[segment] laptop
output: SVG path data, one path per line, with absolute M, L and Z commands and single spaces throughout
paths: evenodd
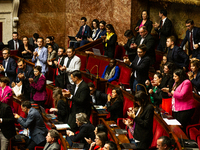
M 74 36 L 68 36 L 71 42 L 72 41 L 77 41 Z
M 44 115 L 48 118 L 50 119 L 55 118 L 57 118 L 57 116 L 53 114 L 48 114 L 46 113 L 44 108 L 41 106 L 40 105 L 40 110 L 41 110 L 43 115 Z
M 100 49 L 92 48 L 92 49 L 94 53 L 94 55 L 102 56 L 101 55 Z

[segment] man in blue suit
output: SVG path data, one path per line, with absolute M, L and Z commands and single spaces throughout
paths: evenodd
M 91 37 L 92 32 L 90 27 L 87 25 L 86 24 L 87 19 L 84 17 L 81 18 L 81 23 L 82 25 L 79 30 L 76 36 L 75 35 L 75 39 L 78 41 L 74 43 L 74 47 L 75 49 L 79 47 L 80 46 L 80 42 L 83 40 L 87 40 L 87 38 Z
M 39 37 L 37 40 L 38 47 L 37 47 L 33 53 L 33 55 L 32 62 L 35 63 L 35 66 L 41 66 L 42 68 L 41 73 L 42 71 L 42 73 L 44 76 L 47 71 L 48 71 L 47 62 L 47 57 L 48 53 L 47 48 L 46 49 L 43 45 L 44 41 L 42 37 Z
M 182 69 L 187 70 L 189 65 L 189 56 L 179 47 L 175 45 L 176 41 L 176 38 L 173 36 L 169 36 L 171 37 L 167 38 L 166 44 L 167 48 L 167 61 L 172 62 L 175 64 L 177 69 Z
M 186 43 L 188 40 L 189 46 L 189 55 L 193 54 L 192 55 L 192 59 L 194 57 L 198 59 L 200 59 L 200 29 L 198 27 L 194 27 L 194 21 L 190 19 L 189 19 L 187 20 L 186 21 L 186 26 L 188 30 L 186 31 L 186 35 L 182 42 L 180 47 L 183 48 L 183 47 Z
M 17 114 L 14 114 L 14 116 L 20 124 L 21 125 L 25 128 L 28 128 L 30 133 L 31 134 L 29 134 L 31 138 L 26 140 L 26 145 L 25 147 L 30 150 L 34 150 L 34 147 L 37 146 L 43 146 L 47 143 L 46 142 L 45 138 L 48 132 L 48 131 L 45 125 L 42 117 L 38 110 L 35 109 L 31 107 L 31 105 L 30 101 L 23 101 L 21 105 L 22 110 L 26 115 L 27 113 L 27 118 L 23 118 Z
M 14 59 L 10 57 L 10 49 L 6 47 L 2 50 L 3 59 L 4 57 L 3 64 L 4 65 L 0 65 L 0 73 L 4 75 L 5 76 L 7 76 L 10 80 L 10 86 L 12 82 L 15 81 L 16 75 L 16 63 Z

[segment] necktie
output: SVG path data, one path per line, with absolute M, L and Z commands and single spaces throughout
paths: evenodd
M 16 50 L 18 50 L 17 45 L 17 41 L 15 41 L 16 45 Z
M 68 58 L 67 66 L 66 67 L 68 68 L 70 63 L 72 59 L 73 58 Z
M 162 28 L 163 20 L 161 20 L 161 23 L 160 28 Z
M 58 74 L 58 68 L 57 66 L 56 73 L 57 76 Z M 59 58 L 58 63 L 58 67 L 59 65 L 60 61 L 61 58 Z
M 83 36 L 84 34 L 84 27 L 83 25 L 82 34 Z
M 190 39 L 190 50 L 193 50 L 193 32 L 191 30 Z

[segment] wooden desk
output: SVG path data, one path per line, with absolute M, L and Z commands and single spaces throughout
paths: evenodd
M 84 71 L 81 71 L 82 76 L 84 79 L 84 77 L 92 81 L 90 82 L 93 82 L 94 80 L 96 88 L 101 91 L 105 91 L 105 87 L 108 80 L 106 80 L 102 78 L 99 77 L 97 78 L 98 77 L 92 74 L 90 74 Z
M 100 118 L 100 123 L 104 124 L 108 130 L 108 132 L 110 135 L 113 141 L 117 144 L 118 150 L 121 150 L 120 144 L 125 143 L 130 143 L 128 137 L 126 135 L 122 134 L 118 134 L 118 136 L 116 136 L 115 129 L 120 129 L 120 128 L 119 126 L 111 128 L 110 125 L 113 124 L 117 124 L 113 121 L 105 121 L 104 119 Z

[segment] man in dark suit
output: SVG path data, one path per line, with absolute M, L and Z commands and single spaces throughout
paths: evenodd
M 136 46 L 136 47 L 142 44 L 145 44 L 147 48 L 146 55 L 150 57 L 150 63 L 151 65 L 155 63 L 156 58 L 155 53 L 155 41 L 152 35 L 149 33 L 148 32 L 145 26 L 142 26 L 139 30 L 139 34 L 141 35 L 138 35 L 134 45 L 132 46 Z
M 56 86 L 61 88 L 64 89 L 66 84 L 65 77 L 65 73 L 60 70 L 61 66 L 62 68 L 64 63 L 65 58 L 66 57 L 62 55 L 65 53 L 65 49 L 61 47 L 58 49 L 58 52 L 54 62 L 50 61 L 47 62 L 48 64 L 54 68 L 56 68 L 55 80 L 55 84 Z
M 16 132 L 15 130 L 15 126 L 14 124 L 15 120 L 10 106 L 4 103 L 3 104 L 0 100 L 0 111 L 1 109 L 0 114 L 0 137 L 1 147 L 0 149 L 3 150 L 7 150 L 8 145 L 9 141 L 10 138 L 14 136 L 15 136 Z
M 107 101 L 107 94 L 100 91 L 96 89 L 93 83 L 91 81 L 90 83 L 89 81 L 88 86 L 90 90 L 90 94 L 92 98 L 92 101 L 94 105 L 101 105 L 105 106 L 105 105 Z
M 186 35 L 182 42 L 180 47 L 183 48 L 183 47 L 186 43 L 187 41 L 189 45 L 189 55 L 193 54 L 192 55 L 192 58 L 194 58 L 194 57 L 198 59 L 200 59 L 200 30 L 199 28 L 194 26 L 194 21 L 190 19 L 189 19 L 187 20 L 186 21 L 186 26 L 188 30 L 186 31 Z
M 172 150 L 173 149 L 172 145 L 172 141 L 169 137 L 165 136 L 162 136 L 158 138 L 157 143 L 157 149 L 160 150 Z
M 77 128 L 76 123 L 76 118 L 75 116 L 76 114 L 81 112 L 87 114 L 85 115 L 90 116 L 91 111 L 91 107 L 90 102 L 91 101 L 90 92 L 88 85 L 83 81 L 81 74 L 81 72 L 77 70 L 76 70 L 71 73 L 71 78 L 74 83 L 72 91 L 65 90 L 63 89 L 62 91 L 64 96 L 68 98 L 68 99 L 72 101 L 72 104 L 68 121 L 69 126 L 70 126 L 73 131 L 76 131 Z
M 58 131 L 54 130 L 56 129 L 53 129 L 49 130 L 47 135 L 46 138 L 46 142 L 47 142 L 43 150 L 60 150 L 60 145 L 58 143 L 59 135 Z
M 142 44 L 138 46 L 137 50 L 137 54 L 138 54 L 135 58 L 131 64 L 130 59 L 129 61 L 128 57 L 124 57 L 124 62 L 128 65 L 129 65 L 130 68 L 133 68 L 134 71 L 132 75 L 133 77 L 132 76 L 133 82 L 133 91 L 136 91 L 136 85 L 139 84 L 145 85 L 145 82 L 148 78 L 148 74 L 150 63 L 150 59 L 146 54 L 147 47 L 143 44 Z M 142 87 L 143 86 L 138 85 L 137 87 L 137 91 L 144 90 Z M 130 86 L 132 86 L 131 84 Z
M 26 100 L 30 100 L 30 87 L 29 78 L 33 78 L 34 77 L 33 68 L 30 66 L 26 65 L 25 61 L 23 61 L 25 60 L 21 58 L 19 59 L 18 59 L 17 63 L 18 67 L 17 71 L 16 82 L 17 86 L 21 86 L 22 84 L 22 93 L 24 97 Z M 16 86 L 15 85 L 14 81 L 12 84 L 12 87 Z
M 161 11 L 160 9 L 159 16 L 161 19 L 161 20 L 159 25 L 156 21 L 155 24 L 153 24 L 155 31 L 158 33 L 159 37 L 159 43 L 157 49 L 157 50 L 161 51 L 165 51 L 166 43 L 167 36 L 168 38 L 171 34 L 172 27 L 172 23 L 167 17 L 167 11 L 164 9 L 162 9 Z
M 38 37 L 39 39 L 39 34 L 38 33 L 34 33 L 33 36 L 34 37 L 29 38 L 29 44 L 33 46 L 35 48 L 37 48 L 38 47 L 37 42 Z
M 8 42 L 8 46 L 10 50 L 18 50 L 20 45 L 24 44 L 23 43 L 22 41 L 18 39 L 18 33 L 17 32 L 13 32 L 12 37 L 13 35 L 13 39 L 9 41 Z
M 177 69 L 184 69 L 186 71 L 188 69 L 189 63 L 189 56 L 179 47 L 175 45 L 176 41 L 176 38 L 173 36 L 169 36 L 171 37 L 167 38 L 167 40 L 166 44 L 168 52 L 167 55 L 167 61 L 169 62 L 173 62 L 176 66 Z
M 2 50 L 3 59 L 4 57 L 3 64 L 4 65 L 0 65 L 0 73 L 2 73 L 2 74 L 10 79 L 10 86 L 12 82 L 15 81 L 16 75 L 16 63 L 14 59 L 10 57 L 10 49 L 6 47 Z
M 27 113 L 27 118 L 23 118 L 17 114 L 14 114 L 14 116 L 20 124 L 21 125 L 25 128 L 28 128 L 30 132 L 30 136 L 31 138 L 26 140 L 26 145 L 25 147 L 30 150 L 34 150 L 34 147 L 37 146 L 44 146 L 46 143 L 45 137 L 46 137 L 48 131 L 45 125 L 42 117 L 38 110 L 35 109 L 31 107 L 31 105 L 30 101 L 23 101 L 21 105 L 22 110 L 26 115 Z
M 75 49 L 79 47 L 80 46 L 80 42 L 83 40 L 87 40 L 87 38 L 90 38 L 92 33 L 91 29 L 86 23 L 87 19 L 84 17 L 81 18 L 81 23 L 82 25 L 79 30 L 76 36 L 75 35 L 75 39 L 78 41 L 74 43 L 74 47 Z M 70 46 L 72 46 L 71 44 Z

